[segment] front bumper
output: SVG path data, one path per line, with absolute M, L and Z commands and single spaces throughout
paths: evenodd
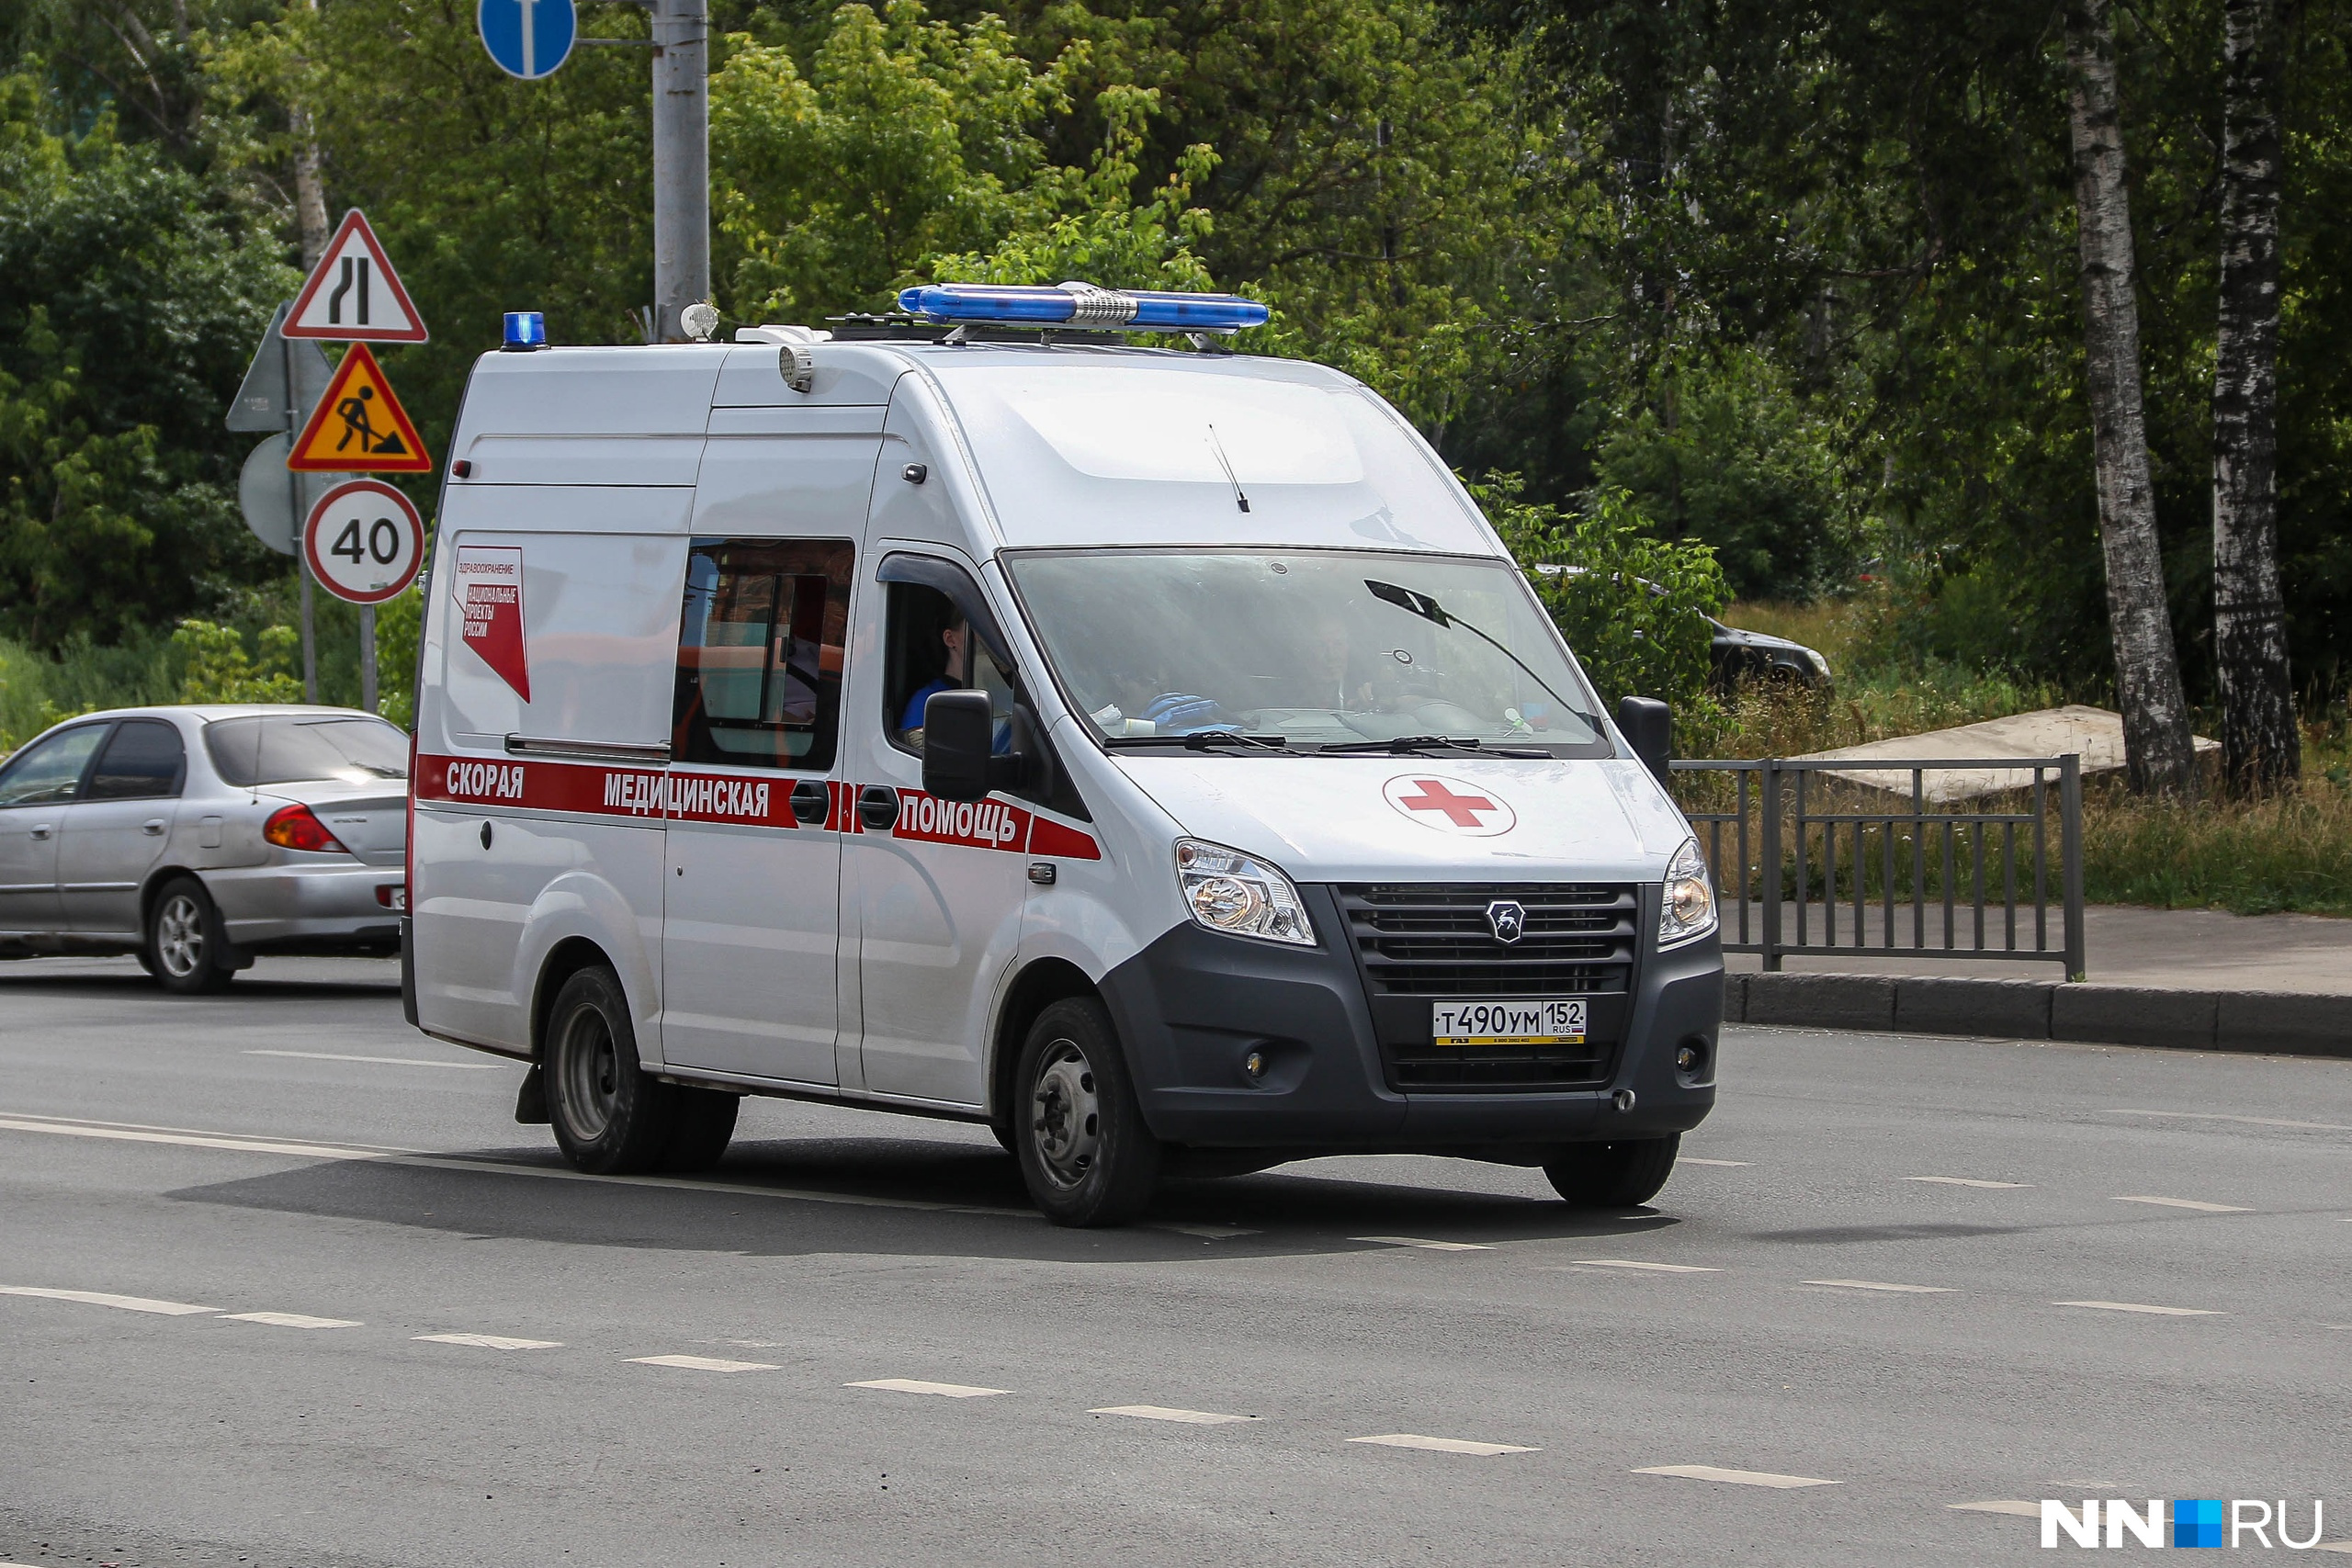
M 400 912 L 379 901 L 379 888 L 401 886 L 402 869 L 343 863 L 281 864 L 207 871 L 201 878 L 220 910 L 231 942 L 246 952 L 394 952 L 400 943 Z
M 1724 998 L 1720 944 L 1712 937 L 1664 953 L 1647 951 L 1634 966 L 1623 1040 L 1605 1084 L 1561 1090 L 1398 1091 L 1387 1082 L 1362 972 L 1347 944 L 1338 902 L 1327 886 L 1301 887 L 1323 944 L 1309 950 L 1221 935 L 1188 924 L 1172 930 L 1104 976 L 1101 990 L 1126 1044 L 1147 1123 L 1163 1140 L 1193 1146 L 1300 1150 L 1441 1151 L 1532 1159 L 1547 1145 L 1666 1135 L 1693 1127 L 1711 1111 Z M 1694 1073 L 1678 1072 L 1674 1055 L 1685 1043 L 1700 1045 L 1702 1063 Z M 1266 1059 L 1254 1084 L 1241 1065 L 1255 1051 Z M 1644 909 L 1654 931 L 1658 890 L 1650 886 Z M 1617 1096 L 1631 1089 L 1633 1110 L 1616 1110 Z

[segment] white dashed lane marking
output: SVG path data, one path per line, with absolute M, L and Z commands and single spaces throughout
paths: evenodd
M 1486 1456 L 1540 1451 L 1532 1447 L 1476 1441 L 1403 1433 L 1394 1433 L 1348 1438 L 1351 1443 L 1460 1454 Z
M 628 1358 L 632 1363 L 675 1369 L 727 1373 L 735 1373 L 778 1370 L 776 1366 L 770 1364 L 676 1354 Z
M 563 1348 L 561 1342 L 464 1332 L 419 1335 L 412 1337 L 419 1341 L 495 1349 L 539 1349 Z
M 1947 1505 L 1948 1509 L 1957 1511 L 1968 1511 L 2036 1518 L 2040 1517 L 2041 1508 L 2039 1503 L 2024 1500 L 1989 1500 Z
M 413 1066 L 450 1068 L 461 1070 L 494 1070 L 508 1064 L 489 1062 L 462 1062 L 429 1059 L 254 1048 L 246 1050 L 242 1054 L 266 1056 Z
M 308 1330 L 318 1330 L 361 1327 L 364 1324 L 355 1320 L 345 1320 L 272 1311 L 258 1311 L 246 1313 L 223 1314 L 223 1320 L 254 1323 L 268 1325 Z
M 1834 1480 L 1724 1468 L 1701 1463 L 1639 1468 L 1632 1473 L 1668 1476 L 1778 1489 L 1798 1489 L 1842 1483 Z
M 0 1294 L 57 1300 L 156 1314 L 175 1316 L 217 1314 L 220 1308 L 105 1292 L 45 1288 L 8 1286 L 0 1288 Z
M 1991 1190 L 2020 1190 L 2031 1188 L 2032 1184 L 1954 1177 L 1931 1175 L 1905 1177 L 1907 1181 Z
M 1723 1168 L 1750 1168 L 1752 1162 L 1709 1158 L 1684 1156 L 1678 1158 L 1677 1164 Z
M 2170 1207 L 2205 1213 L 2249 1213 L 2254 1211 L 2245 1207 L 2193 1200 L 2151 1195 L 2119 1195 L 2113 1201 Z
M 844 1386 L 911 1393 L 934 1395 L 961 1399 L 1000 1395 L 1011 1392 L 1001 1389 L 906 1379 L 891 1378 L 850 1382 Z
M 2196 1309 L 2152 1304 L 2098 1300 L 2056 1301 L 2052 1304 L 2069 1307 L 2115 1311 L 2144 1314 L 2170 1316 L 2224 1315 L 2216 1309 Z
M 1802 1281 L 1806 1285 L 1897 1293 L 1955 1293 L 1954 1288 L 1938 1287 L 1902 1283 L 1852 1280 L 1821 1279 Z
M 1470 1244 L 1413 1237 L 1383 1235 L 1351 1236 L 1351 1241 L 1399 1247 L 1453 1252 L 1493 1250 L 1492 1247 L 1482 1244 Z
M 1256 1421 L 1259 1417 L 1142 1404 L 1098 1407 L 1089 1414 L 1122 1416 L 1143 1419 L 1194 1425 L 1221 1425 Z
M 1719 1268 L 1617 1258 L 1573 1259 L 1575 1267 L 1601 1268 L 1678 1274 L 1690 1273 L 1721 1272 L 1725 1270 Z

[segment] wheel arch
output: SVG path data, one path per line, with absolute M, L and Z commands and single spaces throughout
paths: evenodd
M 583 970 L 601 966 L 613 972 L 627 997 L 626 983 L 620 980 L 618 968 L 601 946 L 587 937 L 574 935 L 556 942 L 540 963 L 530 1002 L 528 1044 L 532 1062 L 544 1064 L 546 1030 L 554 1003 L 566 982 Z
M 1071 998 L 1101 999 L 1099 989 L 1080 966 L 1065 958 L 1043 957 L 1031 962 L 1015 976 L 1000 1008 L 989 1054 L 987 1111 L 992 1122 L 1003 1122 L 1012 1098 L 1012 1079 L 1025 1034 L 1040 1012 L 1057 1001 Z

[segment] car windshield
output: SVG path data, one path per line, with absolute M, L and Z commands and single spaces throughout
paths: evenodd
M 268 715 L 220 720 L 206 726 L 205 742 L 215 769 L 225 783 L 239 787 L 326 780 L 356 782 L 407 778 L 408 738 L 401 728 L 382 719 L 309 715 Z
M 1358 748 L 1422 737 L 1566 754 L 1602 754 L 1608 748 L 1590 697 L 1515 570 L 1502 562 L 1377 552 L 1136 551 L 1030 554 L 1011 558 L 1021 600 L 1064 687 L 1113 746 L 1164 737 L 1279 736 L 1296 750 Z

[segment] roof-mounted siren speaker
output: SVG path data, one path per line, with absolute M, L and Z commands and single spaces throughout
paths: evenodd
M 991 322 L 1039 327 L 1066 326 L 1080 330 L 1228 333 L 1265 323 L 1270 312 L 1261 302 L 1233 295 L 1140 290 L 1114 290 L 1074 280 L 1053 288 L 940 283 L 903 289 L 898 298 L 901 310 L 942 323 Z

